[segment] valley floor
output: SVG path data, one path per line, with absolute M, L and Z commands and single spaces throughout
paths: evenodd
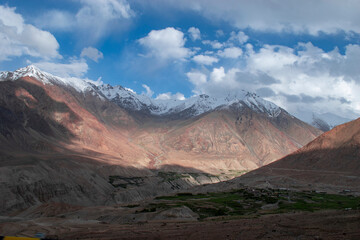
M 0 217 L 0 234 L 5 235 L 33 237 L 37 232 L 45 233 L 50 239 L 298 239 L 360 239 L 360 197 L 347 194 L 328 194 L 323 192 L 307 191 L 292 191 L 285 189 L 263 189 L 245 187 L 224 192 L 215 192 L 197 193 L 185 192 L 174 195 L 158 197 L 152 200 L 135 204 L 125 205 L 86 207 L 75 206 L 59 203 L 49 203 L 34 207 L 12 216 Z
M 86 223 L 56 225 L 43 223 L 41 226 L 37 226 L 33 223 L 28 223 L 26 228 L 21 231 L 21 235 L 31 235 L 35 230 L 46 231 L 60 239 L 165 239 L 285 239 L 331 239 L 360 239 L 360 212 L 357 210 L 346 211 L 342 210 L 329 210 L 312 213 L 306 212 L 266 215 L 257 218 L 228 220 L 217 219 L 212 221 L 194 222 L 156 222 L 129 224 L 112 224 Z M 0 225 L 0 229 L 4 230 L 4 227 L 17 227 L 13 224 Z

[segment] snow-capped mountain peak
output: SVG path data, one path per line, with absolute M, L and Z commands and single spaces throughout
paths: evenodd
M 29 76 L 27 77 L 33 77 L 45 83 L 50 83 L 49 80 L 49 78 L 56 78 L 50 74 L 43 72 L 40 69 L 33 65 L 29 65 L 29 66 L 22 68 L 15 70 L 17 71 L 11 72 L 1 72 L 0 75 L 0 79 L 4 81 L 5 80 L 9 80 L 13 81 L 23 77 Z
M 73 88 L 79 92 L 84 92 L 88 90 L 93 90 L 92 85 L 81 79 L 72 77 L 68 78 L 64 78 L 58 77 L 46 72 L 42 71 L 34 65 L 30 65 L 19 69 L 13 72 L 0 72 L 0 81 L 14 81 L 24 77 L 32 77 L 36 79 L 44 84 L 58 84 L 67 86 Z
M 276 117 L 281 113 L 281 108 L 274 104 L 261 98 L 253 93 L 243 91 L 233 94 L 229 94 L 224 97 L 215 97 L 204 94 L 193 96 L 185 100 L 171 99 L 164 100 L 160 99 L 152 99 L 145 95 L 140 95 L 121 86 L 113 86 L 106 84 L 107 85 L 98 86 L 97 88 L 105 97 L 123 107 L 133 111 L 145 111 L 154 115 L 167 115 L 179 113 L 186 110 L 188 117 L 196 116 L 201 114 L 207 112 L 220 108 L 228 107 L 234 104 L 241 106 L 246 106 L 257 112 L 264 113 L 271 117 Z
M 244 100 L 243 100 L 246 105 L 251 108 L 255 110 L 263 113 L 267 113 L 270 117 L 277 117 L 281 112 L 281 108 L 279 107 L 275 104 L 260 97 L 253 93 L 248 92 L 245 96 Z

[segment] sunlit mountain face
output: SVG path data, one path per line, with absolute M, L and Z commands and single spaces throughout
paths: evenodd
M 291 187 L 299 189 L 322 189 L 322 191 L 337 193 L 342 192 L 359 192 L 359 188 L 357 182 L 359 176 L 360 136 L 359 119 L 358 119 L 336 127 L 323 134 L 302 148 L 275 162 L 248 174 L 238 180 L 247 182 L 247 184 L 258 185 L 270 185 L 285 188 Z

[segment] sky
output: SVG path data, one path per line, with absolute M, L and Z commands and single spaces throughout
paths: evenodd
M 204 94 L 218 96 L 242 90 L 247 90 L 275 103 L 301 119 L 306 119 L 313 113 L 319 114 L 330 113 L 343 117 L 353 119 L 360 115 L 360 1 L 356 0 L 222 0 L 88 0 L 49 0 L 45 1 L 0 0 L 0 71 L 11 71 L 32 64 L 45 71 L 64 78 L 80 78 L 98 84 L 121 85 L 153 98 L 164 99 L 176 98 L 182 100 L 195 95 Z

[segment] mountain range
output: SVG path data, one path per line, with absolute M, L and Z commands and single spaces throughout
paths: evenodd
M 107 85 L 97 86 L 77 78 L 65 79 L 44 72 L 32 65 L 12 72 L 0 72 L 0 142 L 1 164 L 0 203 L 4 212 L 13 211 L 48 201 L 56 201 L 85 205 L 98 205 L 139 200 L 169 191 L 228 179 L 272 162 L 298 149 L 320 135 L 322 131 L 303 122 L 276 105 L 259 97 L 255 94 L 244 91 L 219 98 L 206 95 L 195 96 L 185 100 L 155 100 L 143 95 L 138 95 L 124 87 Z

